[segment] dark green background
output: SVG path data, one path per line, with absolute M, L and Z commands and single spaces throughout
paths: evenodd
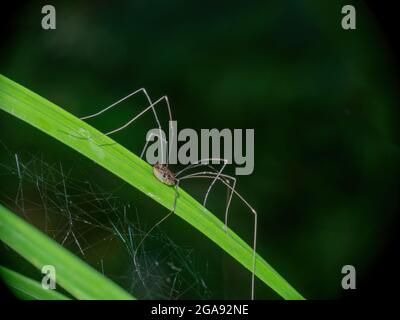
M 2 41 L 0 72 L 78 116 L 89 115 L 139 87 L 146 87 L 153 98 L 168 94 L 179 128 L 255 128 L 255 169 L 252 175 L 239 177 L 238 188 L 259 212 L 258 252 L 307 298 L 336 298 L 345 295 L 340 285 L 342 265 L 355 265 L 361 289 L 367 289 L 374 265 L 388 262 L 380 260 L 387 243 L 394 233 L 399 185 L 398 110 L 397 80 L 392 55 L 372 15 L 361 1 L 351 1 L 357 7 L 357 30 L 344 31 L 340 24 L 342 1 L 135 1 L 112 3 L 104 1 L 74 3 L 57 1 L 57 30 L 45 31 L 40 28 L 42 2 L 34 2 L 20 5 L 12 15 L 11 32 Z M 33 155 L 40 155 L 47 163 L 61 162 L 65 170 L 71 170 L 71 176 L 90 181 L 112 192 L 123 203 L 132 203 L 137 209 L 140 222 L 146 229 L 168 212 L 135 190 L 126 186 L 106 172 L 65 147 L 8 115 L 0 113 L 0 140 L 11 151 L 0 154 L 0 162 L 11 164 L 15 152 L 21 153 L 22 160 L 28 162 Z M 191 250 L 192 263 L 207 284 L 210 294 L 204 295 L 190 290 L 182 296 L 188 298 L 250 298 L 250 274 L 191 227 L 176 217 L 172 217 L 161 228 L 177 245 Z M 119 126 L 145 106 L 145 100 L 139 97 L 91 123 L 105 132 Z M 147 130 L 155 126 L 151 114 L 113 138 L 135 153 L 141 152 Z M 252 235 L 251 214 L 236 200 L 231 211 L 231 226 L 250 244 Z M 119 274 L 127 265 L 123 250 L 109 250 L 106 262 L 112 278 L 129 290 L 129 281 Z M 1 199 L 11 207 L 17 189 L 15 175 L 3 174 L 1 178 Z M 225 195 L 222 187 L 213 193 L 209 206 L 222 220 Z M 206 185 L 194 180 L 184 186 L 200 199 Z M 256 291 L 256 298 L 277 298 L 271 290 L 258 281 Z M 95 252 L 84 258 L 98 268 L 99 259 Z M 138 286 L 132 293 L 140 297 L 148 295 Z M 28 219 L 38 226 L 42 226 L 41 216 Z M 161 116 L 165 127 L 168 119 L 165 109 Z M 71 242 L 69 248 L 79 255 L 77 247 Z M 25 198 L 35 197 L 28 187 Z

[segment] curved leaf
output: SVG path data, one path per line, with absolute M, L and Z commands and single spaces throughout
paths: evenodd
M 150 197 L 165 207 L 171 210 L 173 206 L 175 189 L 161 183 L 153 176 L 151 166 L 131 152 L 110 138 L 66 111 L 40 96 L 7 78 L 0 75 L 0 108 L 35 127 L 67 145 L 111 172 Z M 179 197 L 176 207 L 176 215 L 182 218 L 213 241 L 250 271 L 252 270 L 252 248 L 231 230 L 228 237 L 225 233 L 222 222 L 209 211 L 183 190 L 179 188 Z M 301 295 L 258 254 L 256 260 L 256 276 L 269 286 L 281 296 L 286 299 L 304 299 Z

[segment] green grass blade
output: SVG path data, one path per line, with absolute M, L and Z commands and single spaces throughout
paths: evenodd
M 0 277 L 3 281 L 18 298 L 25 300 L 70 300 L 69 298 L 62 294 L 54 290 L 48 290 L 44 289 L 40 283 L 7 268 L 0 266 Z
M 175 193 L 174 189 L 159 182 L 152 174 L 152 169 L 150 165 L 110 138 L 66 111 L 22 86 L 5 77 L 0 75 L 0 108 L 60 141 L 97 163 L 167 208 L 171 210 Z M 231 229 L 229 238 L 223 230 L 223 223 L 210 212 L 180 188 L 176 210 L 176 214 L 201 232 L 218 245 L 246 268 L 252 271 L 252 249 L 239 237 Z M 256 276 L 269 286 L 281 296 L 286 299 L 304 299 L 301 295 L 261 257 L 257 254 L 256 265 Z
M 67 250 L 34 227 L 16 215 L 0 204 L 0 240 L 1 240 L 40 270 L 45 265 L 51 265 L 55 267 L 56 273 L 56 283 L 62 287 L 72 295 L 79 299 L 134 299 L 129 294 L 97 271 L 79 259 Z

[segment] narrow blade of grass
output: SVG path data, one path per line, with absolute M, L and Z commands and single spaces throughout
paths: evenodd
M 0 266 L 0 277 L 3 281 L 10 289 L 16 297 L 25 300 L 70 300 L 69 298 L 62 294 L 54 290 L 44 289 L 40 283 L 7 268 Z
M 175 190 L 161 183 L 153 176 L 151 166 L 131 152 L 110 138 L 66 111 L 40 96 L 7 78 L 0 75 L 0 108 L 69 146 L 119 177 L 170 210 L 173 206 Z M 179 196 L 175 212 L 180 217 L 186 221 L 218 245 L 246 268 L 252 271 L 252 248 L 231 230 L 229 230 L 230 236 L 226 235 L 223 228 L 223 223 L 182 189 L 179 189 Z M 258 254 L 256 260 L 256 276 L 269 286 L 281 296 L 286 299 L 302 299 L 304 298 Z
M 46 265 L 53 265 L 56 271 L 56 283 L 62 287 L 72 295 L 79 299 L 134 299 L 128 293 L 94 269 L 79 259 L 67 250 L 0 204 L 0 240 L 1 240 L 40 270 Z

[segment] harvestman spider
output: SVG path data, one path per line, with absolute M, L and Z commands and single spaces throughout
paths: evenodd
M 212 179 L 203 201 L 203 206 L 205 206 L 210 192 L 216 181 L 219 181 L 227 187 L 228 194 L 225 212 L 225 219 L 224 230 L 227 232 L 228 215 L 233 193 L 249 208 L 254 216 L 253 251 L 251 286 L 251 298 L 254 299 L 254 288 L 256 256 L 257 220 L 257 214 L 254 208 L 247 202 L 243 196 L 236 191 L 236 178 L 232 176 L 222 173 L 228 162 L 226 159 L 214 158 L 202 159 L 195 163 L 189 165 L 177 173 L 173 173 L 168 166 L 168 161 L 172 147 L 170 145 L 166 164 L 156 162 L 153 166 L 153 174 L 159 181 L 176 189 L 173 205 L 173 209 L 164 217 L 149 229 L 149 230 L 141 240 L 137 246 L 134 255 L 134 263 L 137 267 L 136 259 L 137 253 L 143 242 L 152 231 L 172 214 L 175 212 L 178 195 L 178 190 L 179 184 L 182 180 L 198 178 L 205 179 Z M 123 125 L 109 132 L 104 135 L 110 135 L 119 131 L 123 130 L 148 111 L 152 109 L 159 131 L 159 137 L 162 141 L 161 146 L 161 159 L 164 159 L 163 143 L 166 142 L 163 138 L 161 125 L 155 107 L 164 100 L 168 110 L 170 130 L 172 125 L 172 115 L 169 101 L 167 96 L 163 96 L 154 102 L 150 98 L 146 90 L 142 88 L 131 93 L 96 113 L 80 118 L 82 120 L 93 118 L 100 115 L 121 103 L 131 97 L 139 93 L 143 93 L 150 105 Z M 213 171 L 204 171 L 182 175 L 185 171 L 201 166 L 206 167 Z M 209 164 L 210 161 L 224 163 L 219 171 Z M 148 138 L 141 154 L 142 159 L 151 136 L 155 134 L 150 134 Z M 140 279 L 141 277 L 139 270 L 137 268 Z

